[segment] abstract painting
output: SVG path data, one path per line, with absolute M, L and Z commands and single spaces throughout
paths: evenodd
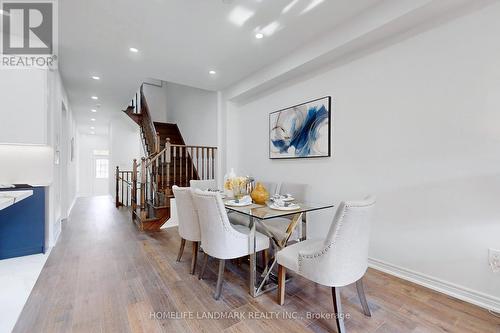
M 270 140 L 269 153 L 271 159 L 296 158 L 329 157 L 331 153 L 330 143 L 331 123 L 331 96 L 321 98 L 271 113 L 269 119 Z

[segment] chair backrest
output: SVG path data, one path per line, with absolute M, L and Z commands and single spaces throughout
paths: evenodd
M 280 194 L 284 195 L 285 194 L 291 194 L 297 201 L 301 202 L 305 202 L 306 200 L 306 193 L 309 186 L 308 184 L 302 184 L 294 183 L 282 182 L 278 190 Z
M 204 191 L 210 189 L 217 189 L 217 185 L 216 180 L 212 179 L 208 180 L 190 180 L 190 184 L 191 188 L 195 189 L 199 189 Z
M 330 277 L 324 277 L 331 280 L 331 285 L 336 285 L 338 286 L 353 283 L 363 276 L 366 271 L 368 262 L 368 255 L 370 228 L 372 215 L 375 204 L 375 197 L 370 196 L 360 201 L 353 201 L 341 202 L 337 210 L 332 224 L 324 242 L 324 246 L 325 264 Z
M 272 196 L 277 193 L 278 185 L 277 183 L 265 181 L 258 181 L 255 183 L 259 182 L 264 186 L 269 193 L 270 196 Z
M 180 236 L 184 239 L 191 241 L 201 241 L 201 234 L 199 221 L 198 214 L 194 206 L 191 188 L 187 187 L 179 187 L 174 185 L 172 188 L 175 198 L 176 207 L 179 226 L 178 229 Z
M 213 257 L 220 259 L 230 259 L 240 257 L 248 254 L 249 240 L 248 236 L 234 229 L 229 220 L 223 203 L 219 193 L 204 191 L 197 189 L 193 191 L 194 203 L 199 215 L 201 234 L 201 245 L 205 253 Z

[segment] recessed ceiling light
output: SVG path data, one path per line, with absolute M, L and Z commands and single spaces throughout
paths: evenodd
M 92 76 L 91 78 L 94 80 L 100 80 L 100 77 L 98 76 Z
M 265 36 L 261 33 L 257 33 L 255 36 L 256 39 L 261 39 Z
M 139 52 L 139 50 L 137 48 L 131 47 L 130 46 L 129 51 L 135 53 Z
M 92 130 L 91 135 L 95 135 L 95 132 L 93 131 Z
M 96 113 L 97 111 L 97 109 L 91 109 L 91 112 Z
M 89 119 L 94 122 L 95 121 L 97 120 L 94 118 Z
M 96 96 L 91 96 L 91 99 L 96 100 L 98 100 L 98 97 Z
M 90 129 L 94 130 L 96 128 L 93 126 L 91 126 Z
M 215 75 L 216 73 L 216 71 L 212 70 L 210 70 L 209 73 L 211 75 Z

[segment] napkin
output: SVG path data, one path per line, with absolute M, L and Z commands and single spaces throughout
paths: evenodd
M 296 204 L 284 201 L 283 199 L 277 199 L 275 200 L 274 201 L 274 205 L 278 207 L 291 207 L 296 206 Z
M 292 198 L 294 197 L 290 194 L 288 193 L 283 195 L 281 194 L 275 194 L 270 198 L 274 200 L 287 199 Z
M 245 195 L 245 196 L 238 200 L 239 199 L 235 199 L 234 202 L 236 203 L 247 204 L 251 204 L 252 202 L 252 200 L 250 196 L 249 195 Z

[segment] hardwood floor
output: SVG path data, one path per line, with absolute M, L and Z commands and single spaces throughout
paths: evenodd
M 320 314 L 329 315 L 332 309 L 330 288 L 319 286 L 299 277 L 294 278 L 287 286 L 285 304 L 281 308 L 276 302 L 276 293 L 272 292 L 254 299 L 247 294 L 246 265 L 227 264 L 222 295 L 219 301 L 213 300 L 218 265 L 216 259 L 209 262 L 203 281 L 190 274 L 191 246 L 187 246 L 181 262 L 175 262 L 180 243 L 176 227 L 152 233 L 140 233 L 131 221 L 129 212 L 124 209 L 117 210 L 109 197 L 79 198 L 68 222 L 64 224 L 58 244 L 52 251 L 15 327 L 14 332 L 241 332 L 336 332 L 334 319 L 319 318 Z M 500 333 L 500 320 L 483 309 L 377 271 L 370 269 L 365 278 L 365 289 L 372 316 L 368 318 L 364 316 L 354 285 L 342 289 L 343 310 L 351 316 L 346 321 L 347 332 L 467 332 Z M 225 319 L 203 319 L 204 310 L 213 315 L 224 314 Z M 179 318 L 189 314 L 195 318 Z M 285 318 L 286 313 L 296 319 Z M 316 317 L 307 317 L 308 311 Z M 202 263 L 199 259 L 197 271 Z

